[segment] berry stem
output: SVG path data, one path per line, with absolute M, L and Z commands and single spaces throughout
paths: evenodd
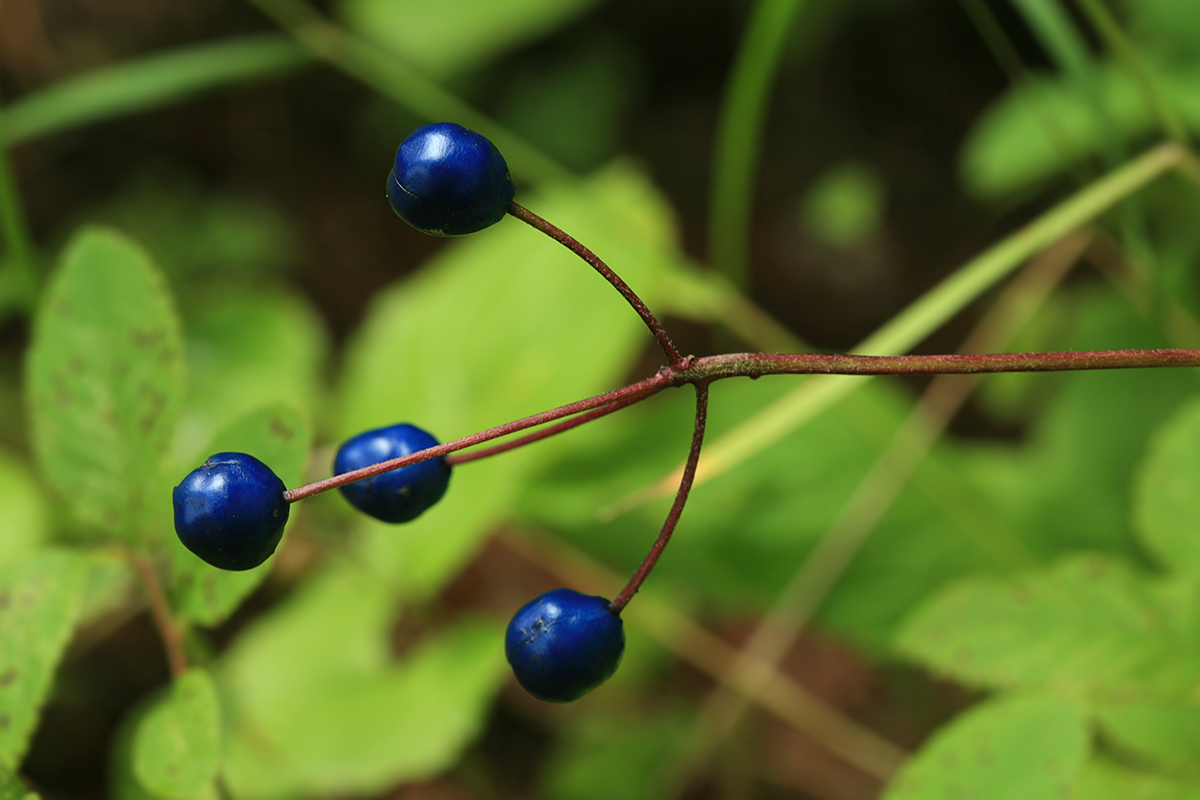
M 635 402 L 649 397 L 670 386 L 677 385 L 669 368 L 664 368 L 651 377 L 625 387 L 526 417 L 402 457 L 385 461 L 360 469 L 351 471 L 284 492 L 285 501 L 290 503 L 360 480 L 413 464 L 440 457 L 456 451 L 514 433 L 630 398 Z
M 677 525 L 694 481 L 706 425 L 708 398 L 708 381 L 698 381 L 693 384 L 696 392 L 696 407 L 694 429 L 688 456 L 676 496 L 659 535 L 636 572 L 625 587 L 611 603 L 612 613 L 619 615 L 639 589 L 665 549 Z
M 626 299 L 647 326 L 665 354 L 670 365 L 677 368 L 685 364 L 685 359 L 679 352 L 659 321 L 637 294 L 602 260 L 589 249 L 577 240 L 540 216 L 513 201 L 510 205 L 508 213 L 521 220 L 568 248 L 596 270 Z
M 466 453 L 456 453 L 446 457 L 446 462 L 452 465 L 466 463 L 506 452 L 561 433 L 634 404 L 657 392 L 656 388 L 629 395 L 622 399 L 599 407 L 587 412 L 575 415 L 548 427 L 504 443 Z

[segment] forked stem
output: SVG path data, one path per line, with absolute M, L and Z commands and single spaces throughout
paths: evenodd
M 580 414 L 573 416 L 534 432 L 503 443 L 465 453 L 459 452 L 446 457 L 446 463 L 453 465 L 466 463 L 504 453 L 553 436 L 608 415 L 635 403 L 657 392 L 657 387 L 621 399 Z
M 370 466 L 347 472 L 304 486 L 284 492 L 284 501 L 292 503 L 322 492 L 393 470 L 443 456 L 456 451 L 620 401 L 627 398 L 644 399 L 674 384 L 672 373 L 665 368 L 652 377 L 609 392 L 542 412 L 398 458 L 380 462 Z
M 618 616 L 628 604 L 658 561 L 676 528 L 694 481 L 706 425 L 708 398 L 708 381 L 699 381 L 694 384 L 696 395 L 695 421 L 691 444 L 677 493 L 659 535 L 630 581 L 611 603 L 611 611 Z
M 668 387 L 692 384 L 699 388 L 717 380 L 736 377 L 754 378 L 784 374 L 832 374 L 855 375 L 979 373 L 1181 367 L 1200 367 L 1200 349 L 1134 349 L 1126 350 L 993 354 L 870 356 L 847 354 L 783 354 L 745 353 L 682 359 L 677 366 L 663 367 L 656 375 L 622 388 L 533 415 L 409 455 L 339 475 L 285 492 L 284 498 L 289 503 L 369 477 L 434 458 L 572 416 L 601 409 L 605 411 L 536 433 L 472 457 L 459 458 L 459 463 L 506 451 L 542 439 L 645 399 Z

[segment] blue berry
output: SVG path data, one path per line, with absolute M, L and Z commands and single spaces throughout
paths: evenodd
M 285 485 L 273 471 L 259 460 L 247 454 L 226 452 L 213 455 L 200 467 L 189 473 L 173 491 L 174 522 L 177 535 L 185 547 L 211 565 L 225 570 L 248 570 L 262 564 L 276 549 L 289 515 L 289 504 L 284 500 Z
M 563 703 L 577 700 L 613 675 L 620 663 L 625 645 L 623 622 L 611 609 L 611 604 L 602 597 L 586 595 L 564 588 L 550 591 L 536 598 L 521 608 L 509 623 L 506 634 L 506 656 L 517 680 L 530 694 L 544 701 Z
M 429 235 L 456 236 L 474 233 L 495 223 L 504 217 L 513 199 L 515 190 L 504 158 L 488 139 L 455 123 L 433 123 L 419 128 L 409 135 L 398 148 L 393 168 L 387 179 L 387 197 L 394 211 L 409 224 Z
M 448 486 L 451 468 L 444 458 L 436 458 L 387 472 L 340 487 L 345 498 L 360 511 L 385 522 L 396 523 L 411 521 L 440 500 Z M 339 449 L 334 460 L 334 473 L 338 475 L 417 452 L 440 444 L 431 434 L 411 424 L 399 424 L 365 432 L 348 440 Z

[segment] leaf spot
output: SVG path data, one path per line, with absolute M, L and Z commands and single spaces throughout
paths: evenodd
M 295 434 L 295 430 L 277 417 L 271 419 L 271 433 L 283 441 L 291 441 Z
M 0 675 L 0 688 L 6 688 L 15 682 L 19 674 L 18 670 L 15 668 L 10 668 Z
M 156 347 L 166 339 L 166 332 L 162 327 L 145 330 L 133 330 L 130 335 L 130 340 L 134 346 L 143 349 L 150 349 Z

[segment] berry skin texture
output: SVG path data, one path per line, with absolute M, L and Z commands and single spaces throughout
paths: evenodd
M 213 455 L 200 467 L 189 473 L 173 491 L 174 522 L 177 535 L 186 548 L 211 565 L 225 570 L 242 571 L 259 566 L 274 552 L 281 539 L 289 514 L 289 504 L 284 500 L 285 485 L 273 471 L 259 460 L 247 454 L 226 452 Z
M 451 469 L 445 458 L 436 458 L 390 471 L 340 487 L 341 494 L 358 510 L 384 522 L 401 523 L 413 520 L 440 500 L 447 490 Z M 367 431 L 348 440 L 339 448 L 334 461 L 334 474 L 338 475 L 404 456 L 438 445 L 438 440 L 423 429 L 407 423 Z
M 625 641 L 622 619 L 610 610 L 611 604 L 606 599 L 563 588 L 550 591 L 536 598 L 521 608 L 509 623 L 506 634 L 506 656 L 517 680 L 531 695 L 547 702 L 564 703 L 575 701 L 614 675 L 624 653 Z
M 386 193 L 393 210 L 409 224 L 427 234 L 439 236 L 459 236 L 476 232 L 497 222 L 504 217 L 513 199 L 515 191 L 505 159 L 488 139 L 455 123 L 433 123 L 417 129 L 402 142 L 397 151 L 393 168 L 388 177 Z

